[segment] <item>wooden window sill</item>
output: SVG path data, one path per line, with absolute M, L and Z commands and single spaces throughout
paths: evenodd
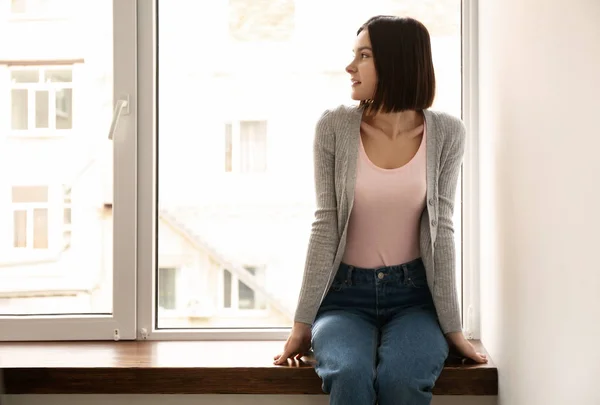
M 3 374 L 4 394 L 230 394 L 274 394 L 301 395 L 322 394 L 320 381 L 308 359 L 302 364 L 291 366 L 273 366 L 272 357 L 284 346 L 282 341 L 124 341 L 120 342 L 0 342 L 0 369 Z M 484 365 L 463 365 L 449 360 L 433 391 L 437 395 L 497 395 L 498 389 L 497 368 L 491 363 Z M 479 341 L 473 341 L 478 350 L 485 352 Z

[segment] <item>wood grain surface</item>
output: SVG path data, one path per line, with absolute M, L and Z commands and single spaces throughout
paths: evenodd
M 5 394 L 231 394 L 322 394 L 320 381 L 313 368 L 313 358 L 304 358 L 302 362 L 291 363 L 287 366 L 276 366 L 272 364 L 273 356 L 281 350 L 284 342 L 274 341 L 126 341 L 118 342 L 0 342 L 0 368 L 3 372 Z M 484 365 L 462 364 L 460 357 L 451 355 L 434 390 L 435 395 L 497 395 L 498 389 L 497 368 L 491 363 Z M 486 352 L 479 341 L 474 341 L 479 351 Z

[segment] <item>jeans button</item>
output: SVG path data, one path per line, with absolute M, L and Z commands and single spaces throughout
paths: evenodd
M 434 218 L 431 222 L 432 226 L 435 226 L 433 227 L 437 226 L 437 222 Z
M 430 198 L 428 202 L 429 205 L 432 206 L 434 205 L 434 201 L 433 198 Z
M 378 275 L 378 277 L 380 280 L 384 278 L 384 274 L 381 272 L 379 272 Z

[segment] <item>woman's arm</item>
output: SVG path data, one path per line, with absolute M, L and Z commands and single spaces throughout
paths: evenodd
M 455 118 L 449 118 L 440 125 L 446 136 L 441 155 L 440 172 L 438 182 L 438 224 L 437 235 L 434 250 L 435 278 L 433 295 L 441 326 L 444 333 L 458 332 L 462 330 L 461 325 L 460 308 L 457 293 L 455 271 L 455 249 L 453 220 L 455 195 L 465 147 L 465 128 L 463 123 Z
M 442 151 L 438 189 L 438 229 L 434 252 L 435 270 L 435 278 L 433 295 L 442 329 L 450 345 L 463 356 L 473 360 L 477 363 L 487 363 L 487 357 L 483 354 L 476 352 L 475 348 L 464 336 L 461 325 L 460 310 L 456 286 L 455 273 L 455 249 L 453 219 L 455 194 L 465 148 L 465 127 L 461 120 L 452 118 L 442 126 L 447 138 Z
M 314 177 L 316 197 L 316 210 L 308 247 L 302 284 L 294 321 L 309 324 L 313 322 L 327 285 L 330 268 L 334 260 L 338 243 L 337 220 L 337 205 L 335 187 L 335 135 L 328 121 L 329 111 L 325 111 L 320 118 L 316 126 L 313 148 L 314 160 Z

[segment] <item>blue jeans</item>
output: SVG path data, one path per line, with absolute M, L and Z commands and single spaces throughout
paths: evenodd
M 323 392 L 330 394 L 330 405 L 429 405 L 432 398 L 432 389 L 443 368 L 448 352 L 448 346 L 439 325 L 431 295 L 427 284 L 424 266 L 422 260 L 418 259 L 404 264 L 374 269 L 359 268 L 342 263 L 336 275 L 331 288 L 322 303 L 312 328 L 312 346 L 316 361 L 316 371 L 323 382 Z

